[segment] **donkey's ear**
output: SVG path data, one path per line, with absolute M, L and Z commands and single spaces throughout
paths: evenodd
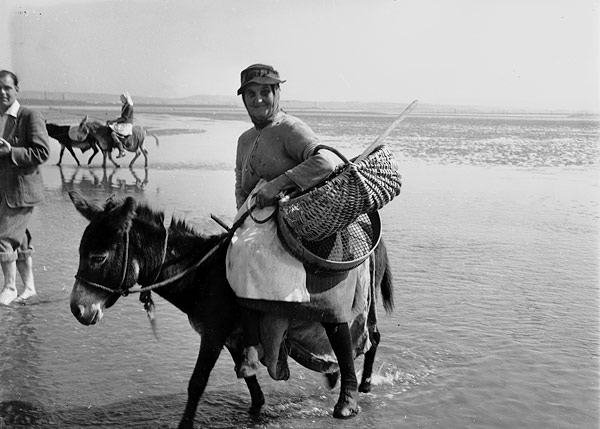
M 118 232 L 126 232 L 131 227 L 131 223 L 133 219 L 136 215 L 137 204 L 134 198 L 128 196 L 123 203 L 123 204 L 111 210 L 109 214 L 110 218 L 110 223 L 117 228 Z
M 94 216 L 103 211 L 100 207 L 95 204 L 89 202 L 81 195 L 74 191 L 70 191 L 69 195 L 76 209 L 87 219 L 91 221 Z

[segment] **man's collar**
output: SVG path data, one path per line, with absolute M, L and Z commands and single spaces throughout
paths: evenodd
M 20 107 L 20 104 L 18 100 L 15 100 L 11 106 L 4 112 L 4 115 L 9 115 L 15 118 L 16 118 Z

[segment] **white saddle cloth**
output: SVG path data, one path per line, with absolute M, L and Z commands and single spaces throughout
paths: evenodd
M 306 286 L 306 274 L 303 264 L 287 252 L 279 240 L 277 233 L 277 227 L 274 218 L 264 223 L 257 223 L 249 215 L 242 226 L 236 230 L 233 236 L 226 255 L 226 264 L 227 278 L 232 288 L 238 297 L 244 298 L 294 302 L 310 302 L 310 295 Z M 255 219 L 266 219 L 272 212 L 273 208 L 266 208 L 261 210 L 256 209 L 252 212 Z M 246 211 L 246 204 L 238 214 L 236 218 Z

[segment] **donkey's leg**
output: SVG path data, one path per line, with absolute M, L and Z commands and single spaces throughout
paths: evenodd
M 188 397 L 186 407 L 182 418 L 178 427 L 180 429 L 192 429 L 194 419 L 199 401 L 205 389 L 211 372 L 219 356 L 224 344 L 224 340 L 220 340 L 209 335 L 203 335 L 201 339 L 201 344 L 199 353 L 194 370 L 188 385 Z
M 371 389 L 371 380 L 374 362 L 381 336 L 377 324 L 376 291 L 376 284 L 381 288 L 382 277 L 380 273 L 384 273 L 385 271 L 376 268 L 375 264 L 372 265 L 371 277 L 375 279 L 369 290 L 370 299 L 369 310 L 366 323 L 371 344 L 371 348 L 365 353 L 361 382 L 359 386 L 359 391 L 363 393 L 368 393 Z
M 110 149 L 105 152 L 104 153 L 104 158 L 103 167 L 106 167 L 106 159 L 107 155 L 108 157 L 115 167 L 119 169 L 120 165 L 116 163 L 112 157 L 112 150 Z
M 353 417 L 359 412 L 358 401 L 358 385 L 354 365 L 351 338 L 348 323 L 331 323 L 321 322 L 324 328 L 339 365 L 341 377 L 341 382 L 339 399 L 334 408 L 333 415 L 336 418 L 345 419 Z
M 67 149 L 75 160 L 78 166 L 80 166 L 80 163 L 72 147 L 73 146 L 67 145 L 66 146 Z M 62 151 L 61 153 L 61 158 L 62 156 Z
M 65 147 L 62 143 L 61 146 L 60 152 L 59 156 L 59 159 L 57 163 L 57 165 L 61 165 L 63 155 L 65 148 Z
M 89 158 L 87 164 L 90 165 L 92 161 L 93 158 L 95 157 L 99 150 L 98 149 L 94 144 L 92 147 L 93 152 L 91 156 Z
M 249 410 L 249 414 L 258 414 L 262 408 L 265 403 L 264 395 L 261 388 L 255 375 L 250 377 L 244 378 L 250 393 L 251 397 L 251 406 Z M 228 349 L 233 359 L 235 364 L 235 368 L 238 368 L 242 362 L 243 358 L 242 352 L 242 348 L 234 348 L 227 346 Z
M 147 169 L 148 165 L 148 151 L 142 143 L 140 150 L 141 149 L 143 156 L 144 154 L 145 162 L 145 166 Z
M 340 371 L 336 371 L 332 373 L 324 373 L 327 384 L 327 386 L 330 390 L 335 388 L 340 377 Z
M 129 168 L 132 168 L 133 165 L 139 156 L 139 151 L 137 151 L 136 150 L 135 155 L 132 159 L 129 164 Z
M 365 393 L 369 393 L 371 390 L 371 385 L 373 366 L 378 347 L 380 340 L 380 332 L 378 331 L 377 324 L 369 328 L 369 334 L 371 343 L 371 347 L 365 354 L 362 377 L 361 378 L 361 382 L 359 386 L 359 392 Z

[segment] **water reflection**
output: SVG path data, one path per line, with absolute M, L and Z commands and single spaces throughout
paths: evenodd
M 42 398 L 38 398 L 40 391 L 40 375 L 39 370 L 42 364 L 39 351 L 40 343 L 37 333 L 37 327 L 39 323 L 31 306 L 9 306 L 0 313 L 0 345 L 0 398 L 0 429 L 6 424 L 16 424 L 29 425 L 36 420 L 36 412 L 39 408 L 38 404 Z M 22 402 L 20 398 L 27 398 L 27 402 Z
M 144 168 L 142 172 L 134 170 L 132 167 L 127 170 L 119 168 L 101 168 L 101 174 L 97 174 L 95 169 L 76 167 L 67 167 L 59 166 L 60 177 L 61 181 L 61 190 L 65 192 L 76 190 L 80 192 L 97 193 L 100 191 L 104 191 L 109 194 L 117 191 L 126 193 L 143 194 L 145 189 L 149 182 L 149 176 L 148 169 Z

